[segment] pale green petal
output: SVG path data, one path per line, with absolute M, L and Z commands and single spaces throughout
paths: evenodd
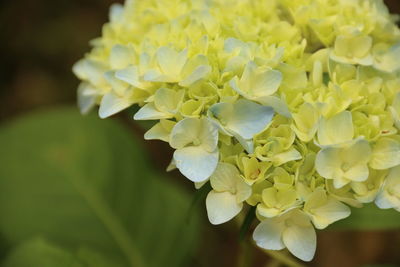
M 161 120 L 160 122 L 156 124 L 149 130 L 145 133 L 144 138 L 146 140 L 161 140 L 167 142 L 169 142 L 170 138 L 170 133 L 175 124 L 175 122 L 167 120 Z
M 104 76 L 106 80 L 116 94 L 121 96 L 124 95 L 129 88 L 129 85 L 126 83 L 120 80 L 115 77 L 115 72 L 113 71 L 109 71 L 104 74 Z
M 201 144 L 201 145 L 206 151 L 210 152 L 214 151 L 218 144 L 218 129 L 217 125 L 206 118 L 202 118 L 201 120 L 200 118 L 201 125 L 201 129 L 199 133 L 199 140 Z
M 113 46 L 110 53 L 110 65 L 111 69 L 121 69 L 125 68 L 130 65 L 135 63 L 135 52 L 132 48 L 118 44 L 114 46 Z
M 145 88 L 144 84 L 140 81 L 140 77 L 138 67 L 134 66 L 132 66 L 127 68 L 119 70 L 115 72 L 115 77 L 133 86 L 141 89 L 145 89 Z
M 245 201 L 250 198 L 250 197 L 252 194 L 252 187 L 246 183 L 245 183 L 241 177 L 238 177 L 237 183 L 236 186 L 236 198 L 238 203 Z
M 167 82 L 171 83 L 176 82 L 179 80 L 175 77 L 171 77 L 163 74 L 159 71 L 154 69 L 150 69 L 152 70 L 149 70 L 144 74 L 143 79 L 148 82 Z
M 265 106 L 269 106 L 273 108 L 275 112 L 276 112 L 281 115 L 288 118 L 291 118 L 292 116 L 291 112 L 290 112 L 287 104 L 281 99 L 275 96 L 266 96 L 255 99 L 255 100 Z
M 193 182 L 201 182 L 208 179 L 212 174 L 216 168 L 218 163 L 219 154 L 218 150 L 210 153 L 205 150 L 199 146 L 190 146 L 175 150 L 174 157 L 177 167 L 183 175 Z
M 354 131 L 351 112 L 347 111 L 344 111 L 340 113 L 329 119 L 322 119 L 318 131 L 318 141 L 320 145 L 327 145 L 338 144 L 346 142 L 352 140 L 354 135 Z
M 267 70 L 258 74 L 254 76 L 251 84 L 252 88 L 249 88 L 253 96 L 260 97 L 269 96 L 275 93 L 278 89 L 282 82 L 283 77 L 281 72 L 274 70 Z
M 211 185 L 213 189 L 217 192 L 222 192 L 227 191 L 232 192 L 232 193 L 236 191 L 236 187 L 237 179 L 240 179 L 238 171 L 234 165 L 227 163 L 219 163 L 214 173 L 211 175 L 210 180 Z
M 384 191 L 381 191 L 377 196 L 375 200 L 375 205 L 381 209 L 389 209 L 393 208 L 393 201 L 392 196 L 389 195 L 388 192 Z
M 352 181 L 361 182 L 367 180 L 369 175 L 369 170 L 367 165 L 365 164 L 358 164 L 349 169 L 348 171 L 344 172 L 343 176 L 348 179 Z
M 240 95 L 246 98 L 251 98 L 246 92 L 241 89 L 239 85 L 239 81 L 238 77 L 233 77 L 235 78 L 232 78 L 229 82 L 230 87 Z
M 254 151 L 254 143 L 252 139 L 247 140 L 243 138 L 239 135 L 238 134 L 234 134 L 234 136 L 243 147 L 249 154 L 252 154 Z
M 97 87 L 101 87 L 106 85 L 106 82 L 104 78 L 104 73 L 107 71 L 107 67 L 102 63 L 95 61 L 87 59 L 85 59 L 78 61 L 73 67 L 73 71 L 76 76 L 80 79 L 88 82 Z
M 302 226 L 294 224 L 289 226 L 284 230 L 282 234 L 282 238 L 283 242 L 289 251 L 295 256 L 300 259 L 304 261 L 311 261 L 315 255 L 316 247 L 316 234 L 315 230 L 311 224 L 307 226 Z M 293 218 L 294 222 L 297 218 Z
M 274 155 L 271 159 L 272 161 L 275 166 L 279 166 L 283 164 L 288 162 L 302 159 L 302 155 L 296 149 L 292 147 L 287 151 Z
M 313 223 L 317 229 L 323 229 L 332 223 L 350 216 L 351 212 L 349 208 L 345 205 L 339 201 L 331 197 L 328 197 L 328 201 L 323 205 L 317 208 L 310 210 Z
M 253 233 L 253 238 L 257 245 L 258 246 L 264 249 L 271 250 L 280 250 L 286 247 L 285 246 L 282 240 L 282 233 L 285 228 L 284 223 L 280 222 L 275 219 L 267 219 L 258 224 Z
M 158 111 L 156 108 L 154 104 L 155 103 L 149 103 L 144 106 L 134 115 L 134 119 L 137 120 L 154 120 L 171 118 L 174 116 L 171 114 L 166 113 Z
M 350 181 L 350 180 L 344 177 L 343 174 L 333 178 L 334 179 L 333 182 L 334 188 L 338 189 L 343 187 L 349 183 Z
M 124 10 L 124 6 L 118 3 L 115 3 L 111 5 L 109 13 L 109 17 L 111 22 L 116 22 L 120 21 L 123 17 Z
M 381 170 L 383 169 L 387 169 L 391 168 L 400 164 L 400 142 L 399 138 L 381 137 L 373 147 L 372 153 L 372 157 L 370 162 L 370 166 L 375 169 Z
M 131 106 L 133 103 L 129 98 L 121 97 L 111 92 L 103 96 L 103 97 L 100 104 L 99 113 L 99 117 L 102 118 L 106 118 L 115 114 Z
M 184 90 L 182 90 L 176 91 L 171 89 L 165 88 L 161 88 L 156 91 L 156 92 L 154 96 L 154 104 L 157 110 L 167 114 L 175 114 L 180 107 L 183 101 L 184 95 Z
M 323 177 L 329 179 L 331 179 L 335 177 L 337 173 L 338 169 L 340 169 L 341 165 L 341 156 L 340 149 L 338 148 L 327 147 L 322 149 L 318 152 L 315 162 L 315 166 L 318 173 Z
M 202 65 L 195 69 L 193 73 L 192 73 L 182 81 L 178 84 L 184 87 L 188 87 L 207 76 L 211 71 L 211 67 L 207 65 Z
M 360 137 L 347 144 L 347 145 L 343 147 L 342 152 L 342 160 L 351 166 L 359 164 L 364 164 L 366 165 L 370 159 L 371 155 L 371 149 L 368 141 Z
M 90 84 L 86 83 L 81 83 L 78 88 L 77 95 L 77 100 L 80 111 L 82 115 L 88 114 L 93 108 L 96 104 L 97 99 L 99 95 L 92 94 L 88 94 L 85 92 L 90 91 L 94 92 L 93 91 L 95 90 Z
M 216 225 L 224 223 L 230 220 L 236 216 L 242 210 L 243 204 L 241 203 L 237 203 L 235 195 L 228 192 L 217 192 L 213 190 L 207 195 L 206 201 L 207 215 L 211 224 Z
M 215 117 L 220 120 L 222 125 L 229 131 L 233 133 L 232 134 L 241 136 L 244 140 L 252 139 L 254 135 L 255 135 L 265 129 L 272 119 L 274 112 L 270 107 L 266 107 L 245 99 L 241 99 L 233 104 L 229 103 L 221 103 L 213 105 L 210 110 Z
M 393 208 L 400 212 L 400 166 L 396 166 L 390 170 L 385 182 L 378 195 L 375 202 L 378 207 L 382 209 L 386 209 Z
M 390 47 L 386 47 L 386 45 L 378 45 L 374 47 L 374 67 L 377 69 L 382 71 L 391 73 L 399 70 L 400 68 L 400 61 L 398 60 L 400 56 L 400 43 L 398 43 Z
M 173 49 L 169 47 L 164 46 L 164 47 L 159 48 L 156 54 L 159 66 L 162 72 L 163 73 L 168 76 L 175 77 L 181 76 L 180 75 L 183 68 L 186 63 L 188 55 L 187 56 L 187 51 L 186 49 L 180 52 L 178 52 Z
M 191 118 L 187 118 L 178 122 L 173 129 L 171 133 L 171 137 L 170 144 L 172 148 L 179 149 L 184 147 L 189 144 L 194 142 L 198 137 L 202 124 L 200 119 Z M 200 142 L 199 139 L 198 142 Z

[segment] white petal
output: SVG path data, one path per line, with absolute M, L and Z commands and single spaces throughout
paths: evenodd
M 124 82 L 120 80 L 115 77 L 115 72 L 113 71 L 109 71 L 104 74 L 104 77 L 108 83 L 116 93 L 116 94 L 120 95 L 124 95 L 128 89 L 129 87 L 129 85 Z
M 256 97 L 260 97 L 269 96 L 275 93 L 278 89 L 282 82 L 283 77 L 281 72 L 274 70 L 267 70 L 263 72 L 256 75 L 253 79 L 254 79 L 254 83 L 252 85 L 253 88 L 251 89 Z
M 126 67 L 129 65 L 134 63 L 134 52 L 132 48 L 122 45 L 117 44 L 112 47 L 110 55 L 110 65 L 112 69 L 121 69 Z
M 81 85 L 79 86 L 77 94 L 78 106 L 80 110 L 81 114 L 88 114 L 93 107 L 94 107 L 96 103 L 97 95 L 89 94 L 85 94 L 85 93 L 88 89 L 92 91 L 92 87 L 89 84 L 85 83 L 81 83 Z
M 173 117 L 173 115 L 164 113 L 159 111 L 155 108 L 154 103 L 149 103 L 144 106 L 134 115 L 134 119 L 137 120 L 151 120 L 164 119 Z
M 109 17 L 111 22 L 115 22 L 120 21 L 123 17 L 124 10 L 124 6 L 118 3 L 116 3 L 111 5 L 109 13 Z
M 316 247 L 316 234 L 315 230 L 311 224 L 308 226 L 302 226 L 294 224 L 289 226 L 284 230 L 282 234 L 282 238 L 283 242 L 291 253 L 295 256 L 304 261 L 311 261 L 315 255 Z
M 254 143 L 252 139 L 247 140 L 243 138 L 239 135 L 238 134 L 234 134 L 234 136 L 243 147 L 249 154 L 252 154 L 254 151 Z
M 393 207 L 393 204 L 391 200 L 390 201 L 390 197 L 386 191 L 382 190 L 377 196 L 375 200 L 375 204 L 381 209 L 389 209 Z
M 214 151 L 218 144 L 218 128 L 216 124 L 207 118 L 202 118 L 201 121 L 201 129 L 199 135 L 199 139 L 201 143 L 201 146 L 209 152 Z
M 120 97 L 111 92 L 103 96 L 100 106 L 99 110 L 99 114 L 100 118 L 106 118 L 115 114 L 127 108 L 133 104 L 131 100 L 126 98 Z
M 179 76 L 187 60 L 187 51 L 186 49 L 178 53 L 178 52 L 173 49 L 169 47 L 164 46 L 164 47 L 159 48 L 156 55 L 161 71 L 168 76 Z
M 120 70 L 116 71 L 115 76 L 117 78 L 131 85 L 141 89 L 145 89 L 143 85 L 144 84 L 140 82 L 139 73 L 138 67 L 134 66 L 133 66 Z
M 236 196 L 228 192 L 217 192 L 212 189 L 207 196 L 206 201 L 206 205 L 208 217 L 210 222 L 215 225 L 221 224 L 226 222 L 230 220 L 236 216 L 242 210 L 243 204 L 241 203 L 238 204 L 236 201 Z
M 169 142 L 169 137 L 170 133 L 160 124 L 162 123 L 158 123 L 155 125 L 145 133 L 144 138 L 146 140 L 161 140 L 167 142 Z
M 273 109 L 269 107 L 263 106 L 248 100 L 240 99 L 235 104 L 227 103 L 220 103 L 213 105 L 210 109 L 211 113 L 218 119 L 219 119 L 224 127 L 233 134 L 240 135 L 242 139 L 248 140 L 253 138 L 253 136 L 265 129 L 272 119 L 274 114 Z
M 271 250 L 280 250 L 286 247 L 282 241 L 282 233 L 284 229 L 284 224 L 275 219 L 266 219 L 259 224 L 255 229 L 253 233 L 253 238 L 257 245 L 258 246 L 264 249 Z
M 211 67 L 207 65 L 202 65 L 198 67 L 187 77 L 185 77 L 185 79 L 179 83 L 179 85 L 184 87 L 188 87 L 198 81 L 205 77 L 207 74 L 211 72 Z
M 323 145 L 327 145 L 338 144 L 346 142 L 352 140 L 354 135 L 354 131 L 351 112 L 347 111 L 343 111 L 329 119 L 322 119 L 319 126 L 318 133 L 318 138 L 319 144 Z
M 229 121 L 227 127 L 234 132 L 238 134 L 245 139 L 252 139 L 254 135 L 260 132 L 265 129 L 272 119 L 274 114 L 273 110 L 269 107 L 262 106 L 251 101 L 242 99 L 237 101 L 234 105 L 234 112 L 232 117 Z
M 275 112 L 276 112 L 281 115 L 288 118 L 291 118 L 292 116 L 286 103 L 281 99 L 275 96 L 264 96 L 266 97 L 257 98 L 257 102 L 258 102 L 266 106 L 269 106 L 273 108 Z
M 157 70 L 151 69 L 153 70 L 149 70 L 144 74 L 143 78 L 145 81 L 156 82 L 160 82 L 164 80 L 161 77 L 164 75 Z
M 106 66 L 102 63 L 96 61 L 85 59 L 78 61 L 73 67 L 73 71 L 76 76 L 80 79 L 83 80 L 88 81 L 93 85 L 97 87 L 101 87 L 106 85 L 106 82 L 104 78 L 104 74 L 107 70 Z
M 218 163 L 219 155 L 218 149 L 213 153 L 208 152 L 199 146 L 189 146 L 191 147 L 186 147 L 176 150 L 174 154 L 174 158 L 177 167 L 183 175 L 193 182 L 201 182 L 208 179 L 212 174 L 216 168 Z
M 314 216 L 311 217 L 314 224 L 317 229 L 323 229 L 325 228 L 332 223 L 350 216 L 351 212 L 351 211 L 348 206 L 345 205 L 332 197 L 329 197 L 329 198 L 326 204 L 314 210 L 313 209 Z
M 231 164 L 227 163 L 219 163 L 216 169 L 210 178 L 210 180 L 212 188 L 218 192 L 229 191 L 235 191 L 236 189 L 236 184 L 237 178 L 239 175 L 239 173 L 235 166 Z
M 201 129 L 202 124 L 200 119 L 192 118 L 185 118 L 177 123 L 172 130 L 170 144 L 172 148 L 178 149 L 182 148 L 191 143 L 197 138 Z

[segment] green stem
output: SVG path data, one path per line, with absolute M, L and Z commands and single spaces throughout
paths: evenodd
M 85 185 L 83 177 L 82 178 L 79 172 L 78 172 L 73 175 L 71 181 L 77 190 L 84 198 L 88 204 L 93 210 L 96 215 L 108 230 L 118 246 L 132 267 L 145 267 L 142 257 L 133 243 L 130 237 L 128 232 L 120 222 L 116 216 L 109 207 L 107 203 L 103 201 L 101 197 L 94 191 L 90 187 Z
M 278 251 L 268 250 L 262 250 L 265 252 L 274 259 L 289 267 L 306 267 L 306 266 L 298 262 L 291 257 L 283 253 Z

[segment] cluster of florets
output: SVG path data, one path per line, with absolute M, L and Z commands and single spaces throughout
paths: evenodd
M 348 206 L 361 207 L 364 203 L 375 202 L 378 207 L 400 209 L 400 32 L 382 0 L 128 0 L 124 5 L 112 5 L 109 23 L 104 26 L 102 37 L 93 41 L 93 50 L 74 66 L 74 72 L 82 81 L 78 91 L 79 105 L 83 114 L 98 104 L 100 118 L 106 118 L 137 103 L 141 108 L 133 118 L 137 120 L 156 120 L 155 124 L 145 135 L 145 139 L 158 139 L 169 143 L 175 149 L 172 164 L 199 188 L 209 181 L 212 188 L 205 200 L 210 223 L 219 224 L 229 221 L 241 212 L 245 205 L 256 207 L 256 216 L 261 222 L 254 231 L 253 237 L 257 245 L 265 249 L 279 250 L 286 247 L 296 256 L 305 261 L 312 259 L 316 244 L 315 228 L 324 229 L 330 224 L 351 215 Z

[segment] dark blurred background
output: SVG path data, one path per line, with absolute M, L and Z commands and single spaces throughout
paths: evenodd
M 18 115 L 26 113 L 36 109 L 63 104 L 74 104 L 78 82 L 71 72 L 72 65 L 89 50 L 88 42 L 101 34 L 101 27 L 108 19 L 108 9 L 111 4 L 122 1 L 102 0 L 16 0 L 1 1 L 0 8 L 0 60 L 0 122 L 3 123 Z M 327 231 L 319 233 L 317 257 L 309 266 L 338 267 L 354 267 L 372 263 L 397 263 L 400 267 L 400 231 L 350 232 L 341 232 Z M 205 228 L 198 256 L 213 259 L 209 266 L 235 266 L 240 249 L 237 240 L 237 225 L 232 222 L 222 226 Z M 160 142 L 145 142 L 152 154 L 153 163 L 163 172 L 172 154 L 167 145 Z M 268 256 L 254 248 L 257 259 L 253 266 L 263 266 L 269 261 Z M 191 185 L 180 177 L 178 173 L 174 172 L 169 177 L 180 184 L 193 192 Z M 400 13 L 400 2 L 396 0 L 385 1 L 393 13 Z M 143 132 L 130 121 L 124 120 L 139 137 Z

